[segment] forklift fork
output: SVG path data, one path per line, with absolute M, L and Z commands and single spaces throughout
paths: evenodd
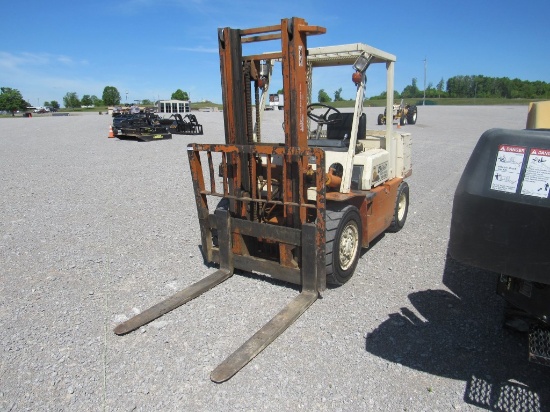
M 297 296 L 283 309 L 213 371 L 210 376 L 212 382 L 221 383 L 231 378 L 280 335 L 316 301 L 319 293 L 317 287 L 317 257 L 316 248 L 305 245 L 315 245 L 316 225 L 307 223 L 302 226 L 302 259 L 301 276 L 303 281 L 301 293 Z M 233 275 L 234 268 L 232 264 L 230 219 L 228 211 L 218 209 L 215 213 L 217 223 L 220 246 L 220 267 L 217 271 L 130 319 L 118 325 L 113 331 L 118 335 L 123 335 L 135 330 L 197 297 L 228 279 Z

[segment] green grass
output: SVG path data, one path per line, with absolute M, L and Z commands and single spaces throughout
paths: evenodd
M 220 110 L 222 110 L 223 106 L 222 104 L 219 104 L 207 101 L 208 102 L 198 102 L 196 103 L 192 102 L 191 105 L 191 109 L 194 110 L 199 110 L 203 108 L 216 107 Z
M 513 99 L 491 98 L 426 98 L 426 105 L 515 105 L 527 105 L 531 102 L 540 100 L 532 99 Z M 57 111 L 61 112 L 98 112 L 107 113 L 108 109 L 107 106 L 100 106 L 93 108 L 62 108 Z M 216 107 L 221 111 L 224 105 L 207 101 L 203 102 L 191 103 L 191 110 L 199 110 L 206 107 Z M 328 104 L 337 108 L 345 108 L 354 107 L 354 101 L 346 100 L 347 101 L 329 102 Z M 365 107 L 384 107 L 386 103 L 384 99 L 378 99 L 374 100 L 365 100 Z M 422 105 L 422 98 L 404 99 L 404 103 Z M 11 115 L 0 115 L 1 118 L 12 117 Z M 399 103 L 401 99 L 395 99 L 394 103 Z M 19 113 L 14 117 L 21 117 L 23 113 Z
M 528 105 L 530 102 L 537 101 L 536 99 L 513 99 L 491 98 L 426 98 L 426 105 Z M 355 101 L 346 100 L 346 101 L 329 102 L 326 104 L 339 108 L 347 108 L 354 107 Z M 385 99 L 378 99 L 370 100 L 366 99 L 364 105 L 366 107 L 385 107 L 386 103 Z M 416 98 L 412 99 L 404 99 L 404 104 L 411 104 L 422 105 L 422 98 Z M 394 102 L 396 104 L 400 103 L 400 99 L 395 99 Z
M 426 98 L 426 105 L 502 105 L 528 105 L 530 102 L 537 101 L 536 99 L 513 99 L 491 98 Z M 365 100 L 365 106 L 378 107 L 385 107 L 385 100 L 380 99 L 380 100 Z M 422 105 L 422 98 L 416 98 L 414 99 L 404 99 L 404 103 Z M 395 99 L 393 103 L 399 103 L 401 99 Z M 336 106 L 339 107 L 353 107 L 353 103 L 351 106 Z M 345 102 L 336 102 L 340 104 Z
M 107 106 L 96 106 L 98 107 L 90 108 L 62 108 L 58 109 L 58 112 L 97 112 L 101 111 L 103 113 L 107 112 L 108 110 Z
M 107 112 L 108 110 L 107 106 L 98 106 L 94 108 L 73 108 L 75 109 L 65 108 L 60 109 L 57 111 L 63 112 L 67 111 L 72 112 Z M 207 107 L 216 107 L 221 110 L 223 105 L 207 101 L 208 102 L 203 102 L 191 103 L 191 110 L 198 110 Z

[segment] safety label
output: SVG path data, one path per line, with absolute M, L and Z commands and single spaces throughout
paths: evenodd
M 374 166 L 373 168 L 372 181 L 372 185 L 375 186 L 379 183 L 388 179 L 388 162 L 386 161 Z
M 525 147 L 506 145 L 500 145 L 496 161 L 491 187 L 491 189 L 510 193 L 516 193 L 517 187 L 526 149 Z
M 550 150 L 533 148 L 530 152 L 524 178 L 522 184 L 521 194 L 526 195 L 544 198 L 548 198 L 550 186 Z

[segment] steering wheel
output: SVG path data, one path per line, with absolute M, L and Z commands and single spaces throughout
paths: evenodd
M 342 119 L 340 115 L 342 113 L 334 107 L 321 103 L 313 103 L 307 106 L 307 111 L 308 109 L 307 115 L 310 119 L 315 121 L 320 125 L 327 124 L 325 125 L 332 124 L 340 123 Z M 322 115 L 317 115 L 312 112 L 314 109 L 320 107 L 328 109 Z M 329 120 L 328 116 L 331 111 L 333 111 L 340 116 L 334 118 Z

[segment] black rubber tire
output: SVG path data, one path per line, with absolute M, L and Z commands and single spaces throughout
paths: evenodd
M 402 115 L 399 120 L 400 125 L 403 126 L 406 124 L 407 124 L 407 119 L 405 115 Z
M 412 106 L 408 109 L 407 118 L 407 123 L 412 125 L 416 124 L 417 118 L 417 108 L 416 106 Z
M 379 114 L 377 119 L 378 125 L 383 125 L 385 123 L 384 120 L 384 116 L 383 114 Z
M 397 192 L 396 203 L 394 209 L 394 213 L 391 225 L 388 229 L 389 232 L 397 232 L 401 230 L 404 226 L 407 218 L 409 203 L 409 185 L 404 181 L 400 183 Z
M 326 216 L 326 272 L 327 284 L 337 286 L 342 285 L 351 279 L 356 268 L 361 253 L 362 233 L 362 229 L 361 218 L 358 210 L 355 206 L 347 205 L 336 205 L 329 210 L 327 207 Z M 347 250 L 351 256 L 345 256 L 341 255 L 342 248 Z

